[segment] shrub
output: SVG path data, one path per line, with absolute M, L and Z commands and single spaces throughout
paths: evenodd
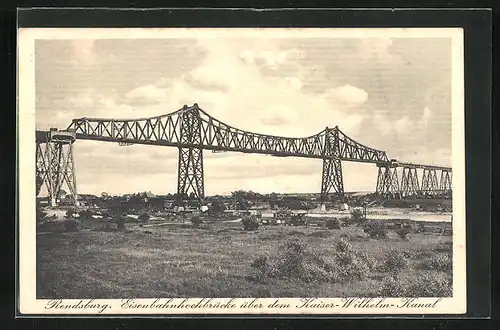
M 79 225 L 77 221 L 73 220 L 64 220 L 63 222 L 64 228 L 66 232 L 75 232 L 79 231 Z
M 405 255 L 401 252 L 396 250 L 390 250 L 386 255 L 385 260 L 383 266 L 384 271 L 389 272 L 396 273 L 401 271 L 407 267 L 409 262 Z
M 257 280 L 264 281 L 268 278 L 276 278 L 290 280 L 294 281 L 299 280 L 305 282 L 319 282 L 333 280 L 335 275 L 333 272 L 334 268 L 317 255 L 307 249 L 305 242 L 298 239 L 292 239 L 279 246 L 278 253 L 271 257 L 265 256 L 258 256 L 250 265 L 257 270 L 252 277 Z
M 402 281 L 397 279 L 397 278 L 391 276 L 384 279 L 381 286 L 379 290 L 379 295 L 383 297 L 405 297 L 407 289 L 402 282 Z
M 306 225 L 306 220 L 304 216 L 300 215 L 293 215 L 289 221 L 290 225 L 295 226 L 302 226 Z
M 253 217 L 249 216 L 245 216 L 242 220 L 242 223 L 244 227 L 244 230 L 248 231 L 257 230 L 259 226 L 259 222 Z
M 413 280 L 409 286 L 407 291 L 405 292 L 405 296 L 410 297 L 448 297 L 452 296 L 452 282 L 451 277 L 445 274 L 441 273 L 430 272 L 426 272 L 419 276 Z
M 202 222 L 203 224 L 203 221 L 201 217 L 197 215 L 196 215 L 192 217 L 191 218 L 190 220 L 191 222 L 194 227 L 198 227 Z
M 339 219 L 338 218 L 334 218 L 332 219 L 327 219 L 326 224 L 326 228 L 331 229 L 341 229 L 341 224 Z
M 383 239 L 387 237 L 387 229 L 385 225 L 382 221 L 374 220 L 369 220 L 363 227 L 364 232 L 368 234 L 370 238 L 379 239 Z
M 406 240 L 408 240 L 408 236 L 411 232 L 411 227 L 409 226 L 404 225 L 399 227 L 395 229 L 395 231 L 401 239 Z
M 450 255 L 448 254 L 437 254 L 430 257 L 429 257 L 422 262 L 422 268 L 428 270 L 433 270 L 445 272 L 451 272 L 452 270 L 452 259 Z
M 305 242 L 297 238 L 287 241 L 279 247 L 278 253 L 272 256 L 259 256 L 252 261 L 251 265 L 255 270 L 254 279 L 261 280 L 266 280 L 266 278 L 278 278 L 290 280 L 298 280 L 304 282 L 341 282 L 365 278 L 370 270 L 374 268 L 374 259 L 369 257 L 367 254 L 354 250 L 349 242 L 344 240 L 339 241 L 334 245 L 335 252 L 332 259 L 326 259 L 316 254 L 316 252 L 308 249 Z
M 149 214 L 145 213 L 141 213 L 143 214 L 139 215 L 138 220 L 142 221 L 146 221 L 150 219 L 150 218 Z
M 362 279 L 366 277 L 368 273 L 374 266 L 374 260 L 365 253 L 355 250 L 347 240 L 342 239 L 335 244 L 335 252 L 334 257 L 337 270 L 337 276 L 340 280 L 345 281 L 356 279 Z
M 335 246 L 336 251 L 341 253 L 348 252 L 352 251 L 352 246 L 350 242 L 344 239 L 342 239 L 338 241 Z
M 269 256 L 262 255 L 264 256 L 259 256 L 251 262 L 251 267 L 260 269 L 261 268 L 265 267 L 267 265 L 268 257 Z
M 349 213 L 351 213 L 351 217 L 350 220 L 354 223 L 358 223 L 363 222 L 364 219 L 365 221 L 363 212 L 359 209 L 354 209 Z
M 450 277 L 442 273 L 430 272 L 426 272 L 416 277 L 399 278 L 392 276 L 384 279 L 378 293 L 380 296 L 387 297 L 450 297 L 452 294 L 452 282 Z

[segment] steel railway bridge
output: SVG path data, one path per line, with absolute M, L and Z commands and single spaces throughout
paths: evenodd
M 84 118 L 74 119 L 67 129 L 61 131 L 53 128 L 48 131 L 36 131 L 36 162 L 37 196 L 44 184 L 54 207 L 61 189 L 65 184 L 77 204 L 78 200 L 73 153 L 73 143 L 77 140 L 92 140 L 118 143 L 122 145 L 140 144 L 175 147 L 179 148 L 177 193 L 182 194 L 193 194 L 202 202 L 204 198 L 204 183 L 203 150 L 210 150 L 214 152 L 237 152 L 263 154 L 281 157 L 301 157 L 322 159 L 323 165 L 321 188 L 321 202 L 326 201 L 331 195 L 344 196 L 344 188 L 341 161 L 371 163 L 379 167 L 376 193 L 389 198 L 451 197 L 452 183 L 452 169 L 448 167 L 403 163 L 387 157 L 386 152 L 367 147 L 353 140 L 343 133 L 338 127 L 328 128 L 312 136 L 300 138 L 280 137 L 249 132 L 232 127 L 210 116 L 195 103 L 192 107 L 186 106 L 170 114 L 150 118 L 132 119 L 122 119 Z

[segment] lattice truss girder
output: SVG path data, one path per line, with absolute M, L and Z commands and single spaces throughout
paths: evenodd
M 274 136 L 249 132 L 232 127 L 209 115 L 195 104 L 190 107 L 186 106 L 170 114 L 156 117 L 126 120 L 116 120 L 93 118 L 74 119 L 69 128 L 74 131 L 79 139 L 86 139 L 117 142 L 127 144 L 148 144 L 179 147 L 179 168 L 178 193 L 192 193 L 203 199 L 203 149 L 218 151 L 236 151 L 250 153 L 259 153 L 277 156 L 297 156 L 323 159 L 322 198 L 324 198 L 331 192 L 343 194 L 343 184 L 341 162 L 342 160 L 381 164 L 389 162 L 385 152 L 367 147 L 351 139 L 338 128 L 327 128 L 315 135 L 302 138 L 293 138 Z M 423 167 L 419 165 L 417 167 L 425 172 L 420 180 L 416 168 L 403 168 L 401 180 L 399 180 L 397 168 L 390 169 L 380 168 L 377 183 L 377 192 L 408 196 L 418 194 L 434 194 L 451 191 L 451 169 L 438 169 L 443 172 L 438 183 L 436 175 L 437 167 Z
M 200 133 L 198 146 L 205 149 L 262 153 L 274 155 L 312 157 L 320 158 L 331 151 L 326 150 L 325 136 L 333 131 L 337 131 L 336 138 L 338 142 L 338 156 L 343 160 L 357 160 L 369 162 L 375 162 L 388 161 L 385 152 L 367 147 L 349 138 L 336 127 L 332 129 L 326 129 L 313 136 L 301 138 L 292 138 L 266 135 L 244 131 L 230 126 L 212 117 L 195 105 L 191 107 L 185 107 L 170 114 L 162 116 L 132 120 L 115 120 L 92 118 L 74 119 L 69 128 L 77 133 L 81 139 L 93 139 L 129 143 L 143 143 L 160 144 L 181 147 L 192 147 L 191 141 L 183 140 L 182 136 L 183 124 L 183 119 L 190 114 L 200 118 Z
M 72 196 L 75 202 L 77 201 L 77 192 L 73 154 L 73 147 L 72 143 L 44 142 L 46 143 L 37 143 L 36 148 L 36 191 L 37 197 L 44 184 L 53 206 L 55 204 L 62 189 L 66 188 Z
M 398 195 L 402 197 L 436 196 L 451 193 L 452 189 L 452 170 L 421 166 L 419 168 L 404 166 L 401 171 L 398 171 L 398 166 L 379 166 L 377 182 L 376 192 L 383 195 Z M 438 179 L 438 173 L 441 172 L 439 182 Z M 399 180 L 399 173 L 402 172 L 401 176 L 401 180 Z M 401 182 L 400 186 L 397 184 Z

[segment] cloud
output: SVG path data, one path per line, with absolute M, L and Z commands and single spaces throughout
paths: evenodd
M 409 132 L 413 126 L 413 124 L 408 117 L 404 116 L 406 117 L 402 117 L 394 122 L 393 127 L 394 131 L 395 131 L 399 134 L 403 134 Z
M 328 90 L 326 94 L 329 98 L 333 99 L 334 102 L 338 102 L 347 106 L 348 107 L 356 107 L 366 102 L 368 98 L 368 94 L 362 89 L 349 85 L 346 85 Z
M 165 97 L 165 92 L 161 89 L 151 85 L 147 85 L 145 86 L 138 87 L 132 90 L 125 94 L 125 99 L 128 104 L 133 105 L 143 106 L 160 103 L 160 102 L 164 101 Z

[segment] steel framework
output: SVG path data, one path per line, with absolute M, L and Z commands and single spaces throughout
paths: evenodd
M 379 170 L 378 175 L 376 192 L 389 198 L 400 198 L 443 197 L 451 197 L 452 189 L 452 173 L 450 168 L 428 165 L 421 165 L 405 163 L 390 162 L 383 164 L 378 164 Z M 398 168 L 402 168 L 401 182 L 401 186 L 398 185 L 399 179 Z M 440 179 L 438 182 L 438 174 L 440 172 Z
M 192 107 L 186 106 L 172 113 L 156 117 L 133 119 L 75 118 L 64 133 L 73 134 L 76 139 L 103 141 L 118 143 L 125 146 L 139 144 L 177 147 L 179 152 L 177 193 L 182 194 L 192 194 L 200 200 L 204 199 L 203 149 L 215 152 L 225 152 L 229 151 L 264 154 L 280 157 L 299 157 L 323 159 L 323 168 L 321 186 L 321 200 L 324 201 L 332 194 L 343 196 L 344 190 L 342 172 L 342 161 L 371 163 L 380 166 L 376 192 L 396 198 L 424 193 L 431 194 L 451 190 L 451 168 L 422 165 L 398 163 L 388 159 L 386 152 L 368 147 L 357 142 L 345 135 L 338 127 L 327 128 L 313 136 L 298 138 L 275 136 L 249 132 L 232 127 L 209 115 L 195 103 Z M 36 172 L 54 172 L 68 173 L 62 175 L 76 193 L 76 186 L 74 178 L 74 171 L 64 172 L 55 168 L 65 169 L 70 167 L 45 162 L 41 159 Z M 56 142 L 42 137 L 46 132 L 37 132 L 37 144 L 44 143 L 50 150 L 64 147 Z M 53 179 L 42 181 L 50 185 L 49 191 L 57 191 L 60 180 L 50 176 Z M 419 186 L 416 169 L 425 169 L 425 177 L 421 180 L 423 187 Z M 71 141 L 69 149 L 65 154 L 73 165 Z M 399 184 L 397 167 L 403 167 L 403 175 Z M 441 178 L 438 184 L 436 170 L 442 171 Z
M 397 167 L 389 165 L 380 165 L 379 163 L 378 168 L 379 166 L 378 174 L 376 191 L 380 194 L 385 196 L 387 198 L 400 198 L 401 191 L 400 190 L 397 169 Z
M 402 174 L 401 193 L 402 197 L 417 197 L 420 193 L 420 188 L 418 175 L 416 167 L 404 166 Z
M 75 140 L 75 134 L 70 132 L 61 132 L 52 130 L 44 134 L 37 132 L 36 151 L 36 193 L 39 194 L 41 187 L 45 184 L 52 206 L 56 206 L 62 189 L 65 184 L 75 203 L 78 204 L 78 200 L 73 153 L 73 144 Z
M 201 143 L 201 123 L 199 114 L 195 109 L 192 111 L 181 113 L 180 118 L 181 123 L 180 128 L 180 143 L 191 146 L 186 148 L 179 147 L 178 180 L 178 194 L 194 194 L 194 197 L 202 201 L 204 200 L 204 185 L 203 162 L 203 149 L 191 147 L 194 146 L 199 146 Z

